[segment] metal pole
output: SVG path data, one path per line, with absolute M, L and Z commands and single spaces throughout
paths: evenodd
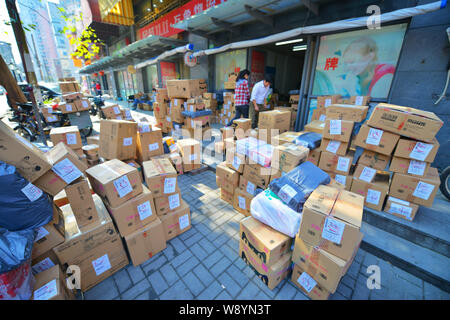
M 20 52 L 21 58 L 28 83 L 31 84 L 33 90 L 30 92 L 30 96 L 33 107 L 33 112 L 36 118 L 40 135 L 41 141 L 46 147 L 47 145 L 46 139 L 44 133 L 40 115 L 36 101 L 34 91 L 40 90 L 38 86 L 37 81 L 26 40 L 24 31 L 22 27 L 20 18 L 16 7 L 15 0 L 6 0 L 6 4 L 11 21 L 11 25 L 13 29 L 15 36 L 19 52 Z

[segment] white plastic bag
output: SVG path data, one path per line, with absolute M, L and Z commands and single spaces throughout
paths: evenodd
M 280 198 L 269 189 L 267 189 L 262 192 L 252 199 L 250 209 L 252 216 L 263 223 L 288 236 L 294 238 L 299 230 L 302 214 L 295 211 L 290 208 L 280 200 Z

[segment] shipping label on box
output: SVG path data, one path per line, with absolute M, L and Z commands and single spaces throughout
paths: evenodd
M 155 197 L 165 194 L 173 193 L 177 187 L 177 172 L 173 166 L 169 159 L 154 159 L 147 161 L 143 162 L 143 167 L 145 180 L 149 189 Z
M 386 202 L 385 209 L 384 207 L 384 212 L 386 212 L 401 218 L 404 219 L 411 221 L 413 220 L 418 210 L 419 206 L 419 205 L 390 196 L 389 196 Z
M 368 106 L 351 105 L 345 104 L 334 104 L 326 107 L 326 117 L 328 120 L 333 119 L 343 120 L 347 121 L 360 122 L 364 121 L 366 119 L 368 110 Z
M 345 142 L 349 142 L 352 134 L 354 122 L 352 121 L 340 120 L 330 119 L 325 120 L 325 126 L 323 132 L 323 137 L 327 139 Z
M 177 188 L 174 193 L 170 194 L 164 194 L 157 197 L 155 197 L 154 202 L 155 200 L 156 213 L 160 216 L 168 212 L 178 209 L 181 205 L 181 194 L 179 189 Z
M 166 239 L 168 241 L 173 238 L 187 231 L 191 228 L 190 211 L 189 206 L 183 201 L 181 201 L 181 205 L 176 210 L 168 212 L 163 215 L 159 217 L 163 225 Z
M 417 176 L 424 176 L 427 172 L 430 167 L 430 163 L 425 162 L 417 160 L 408 159 L 406 158 L 402 158 L 394 156 L 392 159 L 389 169 L 389 171 L 412 175 Z
M 332 153 L 339 155 L 344 156 L 346 155 L 348 150 L 349 144 L 350 143 L 346 142 L 331 140 L 324 138 L 323 138 L 321 143 L 320 150 Z
M 355 145 L 369 150 L 389 156 L 391 155 L 400 137 L 399 135 L 378 129 L 370 127 L 366 125 L 362 125 L 358 134 L 355 140 Z
M 390 163 L 391 157 L 387 155 L 385 155 L 368 150 L 364 150 L 359 159 L 358 160 L 358 165 L 364 165 L 364 166 L 373 168 L 377 170 L 386 170 L 389 163 Z
M 434 138 L 432 142 L 430 143 L 401 138 L 399 141 L 395 150 L 394 156 L 404 158 L 431 163 L 434 161 L 436 155 L 440 145 L 439 145 L 438 141 Z
M 331 293 L 321 286 L 305 271 L 298 265 L 294 264 L 291 280 L 295 285 L 299 288 L 309 297 L 313 300 L 327 300 Z
M 322 170 L 327 171 L 334 172 L 343 175 L 348 175 L 350 170 L 353 159 L 353 155 L 352 157 L 349 152 L 347 156 L 341 156 L 328 152 L 321 152 L 320 160 L 319 162 L 319 166 Z

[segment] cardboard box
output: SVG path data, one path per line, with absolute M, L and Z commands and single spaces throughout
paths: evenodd
M 78 111 L 75 103 L 71 102 L 72 103 L 60 102 L 57 107 L 59 111 L 60 111 L 64 114 L 73 113 Z
M 332 140 L 325 138 L 323 138 L 321 143 L 320 150 L 323 151 L 333 153 L 338 155 L 345 156 L 347 153 L 349 145 L 349 142 L 345 142 Z
M 386 170 L 390 162 L 391 158 L 390 156 L 381 154 L 373 151 L 368 150 L 364 150 L 358 160 L 358 164 L 373 168 L 377 170 Z
M 206 109 L 205 108 L 205 106 L 203 98 L 201 96 L 199 97 L 191 98 L 187 100 L 186 105 L 186 111 L 194 112 L 202 110 Z
M 217 186 L 225 191 L 226 191 L 232 195 L 234 194 L 234 190 L 238 187 L 239 184 L 232 181 L 230 181 L 222 177 L 218 176 L 216 176 L 216 184 Z
M 116 207 L 124 203 L 128 200 L 142 193 L 143 190 L 141 180 L 137 169 L 117 159 L 114 159 L 89 168 L 86 172 L 92 187 L 95 192 L 104 199 L 109 206 Z
M 168 212 L 163 215 L 159 217 L 163 225 L 166 239 L 168 241 L 181 234 L 189 230 L 191 227 L 190 209 L 188 205 L 182 200 L 179 208 L 173 211 Z
M 361 122 L 365 120 L 367 116 L 368 110 L 368 106 L 353 105 L 347 104 L 332 104 L 326 108 L 326 116 L 327 120 L 334 119 L 338 119 L 346 121 Z
M 154 199 L 156 210 L 157 215 L 160 216 L 168 212 L 175 210 L 180 207 L 182 198 L 181 199 L 181 194 L 179 189 L 177 188 L 174 193 L 161 195 L 157 197 L 154 198 Z
M 171 98 L 184 98 L 188 99 L 194 97 L 200 96 L 207 91 L 207 87 L 205 79 L 184 79 L 182 80 L 166 80 L 166 84 L 168 96 Z
M 322 151 L 318 148 L 316 149 L 314 149 L 310 150 L 307 158 L 306 161 L 308 161 L 312 163 L 317 166 L 318 166 L 320 158 Z
M 95 135 L 93 136 L 88 136 L 86 139 L 88 144 L 95 144 L 99 145 L 100 141 L 100 137 L 99 135 Z
M 57 257 L 51 247 L 51 249 L 33 259 L 31 264 L 32 266 L 32 271 L 35 275 L 48 269 L 49 269 L 54 266 L 59 264 L 59 261 Z
M 335 185 L 334 183 L 330 182 L 329 186 L 336 188 L 338 188 L 340 187 L 350 192 L 352 183 L 353 176 L 351 175 L 342 175 L 332 172 L 327 172 L 331 179 L 338 183 L 340 185 Z
M 107 119 L 117 119 L 115 118 L 122 115 L 120 107 L 116 104 L 117 105 L 113 105 L 105 106 L 101 107 L 101 110 Z
M 48 161 L 53 165 L 52 170 L 47 171 L 45 174 L 34 181 L 34 185 L 38 187 L 42 190 L 51 195 L 54 196 L 62 190 L 68 185 L 83 175 L 87 168 L 87 166 L 83 163 L 75 152 L 64 144 L 65 143 L 60 142 L 49 151 L 46 153 Z
M 235 130 L 235 131 L 240 130 L 242 130 L 244 133 L 251 129 L 251 119 L 241 118 L 240 119 L 236 119 L 232 122 L 236 125 Z
M 71 126 L 67 127 L 62 127 L 52 128 L 50 131 L 50 138 L 54 146 L 60 142 L 63 142 L 69 147 L 73 149 L 78 149 L 82 148 L 82 143 L 80 134 L 77 126 Z
M 287 173 L 292 170 L 306 160 L 308 156 L 309 152 L 308 148 L 290 143 L 285 143 L 275 148 L 274 157 L 277 157 L 276 161 L 272 161 L 271 166 L 280 170 Z
M 225 150 L 225 146 L 224 142 L 215 142 L 214 147 L 215 153 L 219 154 L 223 154 Z
M 369 96 L 351 96 L 350 99 L 350 103 L 354 105 L 364 106 L 368 106 L 370 101 L 371 101 L 371 97 Z
M 272 137 L 271 141 L 273 146 L 281 145 L 285 143 L 293 143 L 293 142 L 296 138 L 304 133 L 305 132 L 298 132 L 288 131 L 279 135 Z
M 389 196 L 387 199 L 384 211 L 385 212 L 406 220 L 413 221 L 419 207 L 419 205 L 406 201 Z
M 65 190 L 68 200 L 77 222 L 78 226 L 81 228 L 93 222 L 95 222 L 98 217 L 92 195 L 90 187 L 86 178 L 82 177 L 82 178 L 76 181 L 65 188 Z
M 311 121 L 325 121 L 326 119 L 325 109 L 319 108 L 321 109 L 314 109 L 311 117 Z
M 226 162 L 223 162 L 216 166 L 216 176 L 220 177 L 228 181 L 232 184 L 234 185 L 238 185 L 239 181 L 239 172 L 236 171 L 227 166 Z
M 374 128 L 372 128 L 366 125 L 362 125 L 359 132 L 356 137 L 355 141 L 355 145 L 372 151 L 386 155 L 391 155 L 393 151 L 396 146 L 400 136 L 389 132 Z
M 370 126 L 388 131 L 400 135 L 422 141 L 431 142 L 443 125 L 443 121 L 437 117 L 434 113 L 412 108 L 383 103 L 379 103 L 374 109 L 367 123 Z
M 222 139 L 223 143 L 227 138 L 234 138 L 234 128 L 230 127 L 223 127 L 225 128 L 221 128 Z
M 247 164 L 244 166 L 244 170 L 243 174 L 248 180 L 253 181 L 255 182 L 257 186 L 263 188 L 261 189 L 266 189 L 268 186 L 270 182 L 270 177 L 272 173 L 272 172 L 276 172 L 276 169 L 270 168 L 265 168 L 258 164 Z
M 250 204 L 253 197 L 252 195 L 247 193 L 247 192 L 240 189 L 241 188 L 236 188 L 234 192 L 233 201 L 233 205 L 234 209 L 246 216 L 250 216 Z
M 147 185 L 149 189 L 153 194 L 154 197 L 158 197 L 161 195 L 174 193 L 177 187 L 177 172 L 170 161 L 171 160 L 165 159 L 151 159 L 151 160 L 143 162 L 144 177 Z
M 369 173 L 363 173 L 368 171 L 363 169 L 375 170 L 374 169 L 366 167 L 359 165 L 356 169 L 353 178 L 351 189 L 352 192 L 359 194 L 364 197 L 365 202 L 365 206 L 371 208 L 375 210 L 382 211 L 385 199 L 389 191 L 389 180 L 390 176 L 388 172 L 380 172 L 376 173 L 372 179 L 369 179 L 371 174 Z
M 165 102 L 161 102 L 155 101 L 153 104 L 153 110 L 155 118 L 161 119 L 162 118 L 166 117 L 168 114 L 168 104 Z
M 316 120 L 317 121 L 312 121 L 304 126 L 304 131 L 309 132 L 315 132 L 321 134 L 322 134 L 325 126 L 325 122 Z
M 304 292 L 307 296 L 313 300 L 328 300 L 331 293 L 321 286 L 305 271 L 298 265 L 294 263 L 294 267 L 293 269 L 291 278 L 291 282 Z
M 184 118 L 184 124 L 185 128 L 190 129 L 203 128 L 209 125 L 210 121 L 210 116 L 208 115 L 203 116 L 194 118 L 190 118 L 188 117 Z
M 44 254 L 55 247 L 64 242 L 64 237 L 55 227 L 53 221 L 41 227 L 37 228 L 37 235 L 34 241 L 32 253 L 31 258 L 35 259 Z
M 204 92 L 203 94 L 203 98 L 209 100 L 217 99 L 216 98 L 216 93 Z
M 160 219 L 156 216 L 156 220 L 145 226 L 140 228 L 131 234 L 125 237 L 125 241 L 133 266 L 138 266 L 166 248 L 166 239 L 163 225 Z
M 36 275 L 34 285 L 32 300 L 74 300 L 74 295 L 67 289 L 65 277 L 64 276 L 59 265 L 56 265 Z
M 89 101 L 90 100 L 84 99 L 80 99 L 75 101 L 75 105 L 77 109 L 77 111 L 81 112 L 84 111 L 89 111 L 91 109 L 91 105 Z
M 349 151 L 346 156 L 341 156 L 328 152 L 322 151 L 321 154 L 319 164 L 319 168 L 325 171 L 334 172 L 343 175 L 348 175 L 350 170 L 353 159 L 353 154 Z
M 156 96 L 156 100 L 159 102 L 164 102 L 168 100 L 169 100 L 168 94 L 167 93 L 167 89 L 165 88 L 157 88 L 156 91 L 157 91 Z
M 317 109 L 326 108 L 333 104 L 337 104 L 341 98 L 341 95 L 330 95 L 326 96 L 318 96 L 317 99 Z
M 353 121 L 327 119 L 325 122 L 325 126 L 323 132 L 323 138 L 332 140 L 345 142 L 349 142 L 352 134 L 354 123 Z
M 100 142 L 99 155 L 107 160 L 114 159 L 124 160 L 131 159 L 135 159 L 136 155 L 137 124 L 138 123 L 120 120 L 100 120 Z
M 406 158 L 402 158 L 394 156 L 390 164 L 389 171 L 412 175 L 417 176 L 424 176 L 427 172 L 430 167 L 430 163 L 425 162 L 421 161 L 408 159 Z
M 81 147 L 84 154 L 88 156 L 88 158 L 93 159 L 98 159 L 99 146 L 96 144 L 88 144 Z
M 220 198 L 226 202 L 232 205 L 233 205 L 234 193 L 229 192 L 221 188 L 220 191 L 221 193 Z
M 284 132 L 289 131 L 290 127 L 290 111 L 285 111 L 274 110 L 270 111 L 259 112 L 259 117 L 258 126 L 259 130 L 266 129 L 278 129 L 280 134 Z
M 352 256 L 361 236 L 360 230 L 361 226 L 364 203 L 364 197 L 345 190 L 340 190 L 322 185 L 315 190 L 304 204 L 302 221 L 300 227 L 299 236 L 304 241 L 313 246 L 320 246 L 324 250 L 344 260 L 348 261 Z
M 178 146 L 182 157 L 183 165 L 183 172 L 187 172 L 201 167 L 201 149 L 200 142 L 196 140 L 192 139 L 183 139 L 176 142 Z
M 136 143 L 136 151 L 137 159 L 141 162 L 150 160 L 151 157 L 164 154 L 164 150 L 162 140 L 162 130 L 158 128 L 152 126 L 148 123 L 144 123 L 140 122 L 142 123 L 138 123 L 138 131 Z
M 139 173 L 140 178 L 142 183 L 144 183 L 143 174 L 142 166 L 137 163 L 136 161 L 132 160 L 125 160 L 124 162 L 129 165 L 137 169 Z
M 399 199 L 411 202 L 415 204 L 422 205 L 426 207 L 431 207 L 440 184 L 439 174 L 436 168 L 430 168 L 424 177 L 419 177 L 398 173 L 394 173 L 391 184 L 389 195 L 390 195 Z
M 400 138 L 394 153 L 394 156 L 404 158 L 432 163 L 434 160 L 438 150 L 440 146 L 438 141 L 434 137 L 431 143 L 426 143 L 418 141 L 408 139 Z
M 226 159 L 225 164 L 230 168 L 242 174 L 244 170 L 244 166 L 246 163 L 246 158 L 244 155 L 236 153 L 234 148 L 228 148 L 226 151 Z
M 252 181 L 242 175 L 241 175 L 239 179 L 239 183 L 238 187 L 243 191 L 252 196 L 255 196 L 256 194 L 257 184 Z
M 34 182 L 52 168 L 52 165 L 44 153 L 37 147 L 21 136 L 17 134 L 7 125 L 2 121 L 0 121 L 0 160 L 16 167 L 17 172 L 21 174 L 26 179 L 31 182 Z

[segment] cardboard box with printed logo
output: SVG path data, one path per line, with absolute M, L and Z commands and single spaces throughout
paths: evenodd
M 325 120 L 325 126 L 323 132 L 323 138 L 332 140 L 345 142 L 349 142 L 352 134 L 354 123 L 353 121 L 342 120 L 330 119 Z
M 400 137 L 399 135 L 378 129 L 370 127 L 367 125 L 362 125 L 359 132 L 356 137 L 355 141 L 355 145 L 363 148 L 369 150 L 386 155 L 391 155 Z
M 244 175 L 248 180 L 253 181 L 255 182 L 258 187 L 265 189 L 267 188 L 270 182 L 270 178 L 272 174 L 273 173 L 277 172 L 277 169 L 273 168 L 265 168 L 258 164 L 246 164 L 244 167 L 243 177 Z
M 86 172 L 93 189 L 109 206 L 116 207 L 124 203 L 130 199 L 142 193 L 143 190 L 141 180 L 137 169 L 117 159 L 114 159 L 89 168 Z
M 64 274 L 63 274 L 59 265 L 56 265 L 36 275 L 34 285 L 32 300 L 75 300 L 74 296 L 66 286 L 66 280 Z
M 259 115 L 258 126 L 259 130 L 265 129 L 268 130 L 274 129 L 279 130 L 279 134 L 290 130 L 290 118 L 291 116 L 289 111 L 271 110 L 273 111 L 268 111 L 260 112 Z
M 368 150 L 364 150 L 360 157 L 359 158 L 357 163 L 365 166 L 373 168 L 379 170 L 387 170 L 389 164 L 392 157 L 388 155 L 384 155 L 373 151 Z
M 400 138 L 394 153 L 394 156 L 397 157 L 426 162 L 431 164 L 434 160 L 440 146 L 438 141 L 434 138 L 430 143 L 426 143 L 410 139 Z
M 344 156 L 346 155 L 349 147 L 349 142 L 345 142 L 332 140 L 325 138 L 323 138 L 321 143 L 320 150 L 323 151 L 333 153 L 337 155 Z
M 121 120 L 100 120 L 100 135 L 99 156 L 109 160 L 114 159 L 124 160 L 131 159 L 135 159 L 136 155 L 137 124 L 134 122 Z
M 325 171 L 334 172 L 343 175 L 348 175 L 350 170 L 353 159 L 353 153 L 349 151 L 346 156 L 341 156 L 328 152 L 323 151 L 321 154 L 319 164 L 319 168 Z
M 338 119 L 348 121 L 361 122 L 366 119 L 368 110 L 368 106 L 364 106 L 344 104 L 333 104 L 326 108 L 326 116 L 327 120 L 332 119 Z
M 138 229 L 124 238 L 133 266 L 138 266 L 166 248 L 166 238 L 163 225 L 160 219 L 157 217 L 152 222 Z
M 307 159 L 305 160 L 311 162 L 315 165 L 318 166 L 321 154 L 321 150 L 318 148 L 316 149 L 314 149 L 310 150 Z
M 170 211 L 160 216 L 159 217 L 163 225 L 166 239 L 168 241 L 177 236 L 189 230 L 191 227 L 190 209 L 188 205 L 182 199 L 180 207 L 175 210 Z
M 250 204 L 253 198 L 253 195 L 249 194 L 244 190 L 239 189 L 241 188 L 236 188 L 234 192 L 233 203 L 233 205 L 234 209 L 246 216 L 250 216 Z
M 141 162 L 150 160 L 151 157 L 164 154 L 164 150 L 162 140 L 162 130 L 156 127 L 152 127 L 149 123 L 140 122 L 142 123 L 138 123 L 138 128 L 136 148 L 137 159 Z
M 78 226 L 81 228 L 93 222 L 95 222 L 98 217 L 92 195 L 90 187 L 87 179 L 83 177 L 76 181 L 65 188 L 66 195 L 72 210 L 77 221 Z
M 364 197 L 365 202 L 365 206 L 371 208 L 375 210 L 381 211 L 383 207 L 386 196 L 388 195 L 389 189 L 390 176 L 388 172 L 378 171 L 372 168 L 366 167 L 362 165 L 358 165 L 355 170 L 352 181 L 351 191 L 360 195 Z
M 286 143 L 276 147 L 274 153 L 274 159 L 272 159 L 271 166 L 282 171 L 287 173 L 292 170 L 300 164 L 305 161 L 309 153 L 309 149 L 305 147 L 291 143 Z
M 71 126 L 67 127 L 62 127 L 52 128 L 50 131 L 50 138 L 54 146 L 60 142 L 63 142 L 72 149 L 78 149 L 82 148 L 82 143 L 80 134 L 79 130 L 77 126 Z
M 201 167 L 201 149 L 200 142 L 196 140 L 192 139 L 182 139 L 177 141 L 177 144 L 180 150 L 183 162 L 183 171 L 188 172 Z
M 422 161 L 403 158 L 393 156 L 389 167 L 389 171 L 406 174 L 417 176 L 424 176 L 427 172 L 430 167 L 430 163 Z
M 144 177 L 147 185 L 149 189 L 153 194 L 154 197 L 158 197 L 161 195 L 170 194 L 176 191 L 177 185 L 177 172 L 173 166 L 169 159 L 161 158 L 163 159 L 152 159 L 148 161 L 143 162 Z
M 162 215 L 168 212 L 176 210 L 180 207 L 182 198 L 181 199 L 181 194 L 179 189 L 177 188 L 174 193 L 168 194 L 164 194 L 154 198 L 155 206 L 157 215 L 161 216 Z
M 409 221 L 413 221 L 416 214 L 419 208 L 419 205 L 403 200 L 390 196 L 388 196 L 384 210 L 384 212 L 391 214 L 398 217 Z
M 291 278 L 291 282 L 306 294 L 310 298 L 313 300 L 327 300 L 331 293 L 317 283 L 308 272 L 304 271 L 299 265 L 295 264 L 294 265 Z

